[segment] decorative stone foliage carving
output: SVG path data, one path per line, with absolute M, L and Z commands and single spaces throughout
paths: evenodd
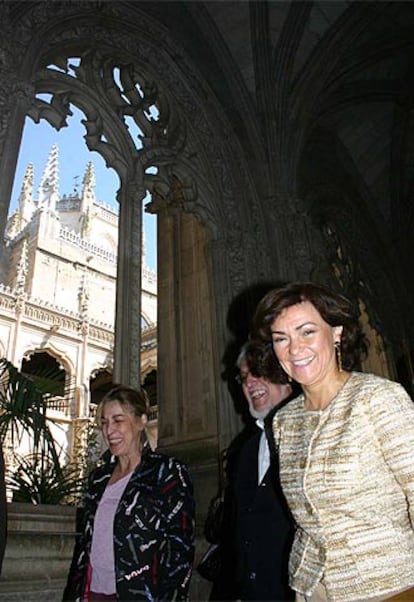
M 38 98 L 32 104 L 29 113 L 35 121 L 45 117 L 56 128 L 63 127 L 70 112 L 70 102 L 76 104 L 85 112 L 86 140 L 90 149 L 100 152 L 108 164 L 120 175 L 122 186 L 136 178 L 138 167 L 141 172 L 149 165 L 169 166 L 170 177 L 197 182 L 195 195 L 183 197 L 183 209 L 196 214 L 209 229 L 213 238 L 220 232 L 228 230 L 226 222 L 231 215 L 233 239 L 225 242 L 233 249 L 227 258 L 236 262 L 231 268 L 233 285 L 243 281 L 246 259 L 240 264 L 241 248 L 235 241 L 245 237 L 239 229 L 241 198 L 249 198 L 251 213 L 246 219 L 255 221 L 256 236 L 251 240 L 261 254 L 266 246 L 254 241 L 264 241 L 263 219 L 257 205 L 253 189 L 247 179 L 240 149 L 214 98 L 182 49 L 161 26 L 143 14 L 138 31 L 127 33 L 128 9 L 119 3 L 79 2 L 42 2 L 31 7 L 16 24 L 16 34 L 23 40 L 32 40 L 38 31 L 46 31 L 37 55 L 35 82 L 36 93 L 51 92 L 53 97 L 48 103 Z M 133 119 L 142 133 L 134 138 L 126 127 L 125 118 Z M 162 40 L 163 55 L 149 40 Z M 158 119 L 146 113 L 152 105 L 159 111 Z M 231 173 L 240 173 L 240 182 L 235 182 Z M 83 48 L 77 52 L 73 49 L 74 40 Z M 78 55 L 79 63 L 69 59 Z M 115 70 L 119 71 L 115 81 Z

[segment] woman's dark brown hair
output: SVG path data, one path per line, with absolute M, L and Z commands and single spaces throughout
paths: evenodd
M 345 297 L 321 285 L 310 282 L 295 282 L 281 288 L 272 290 L 263 297 L 257 306 L 254 318 L 254 335 L 260 339 L 268 342 L 272 341 L 271 327 L 274 322 L 286 308 L 308 301 L 315 307 L 325 322 L 332 326 L 343 326 L 341 341 L 342 364 L 345 369 L 350 370 L 359 366 L 360 360 L 367 354 L 367 341 L 361 330 L 356 312 L 351 302 Z

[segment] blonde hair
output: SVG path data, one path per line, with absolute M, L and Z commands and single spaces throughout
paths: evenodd
M 106 404 L 113 401 L 117 402 L 129 412 L 140 418 L 144 415 L 148 416 L 149 408 L 149 401 L 147 393 L 143 389 L 137 390 L 127 386 L 121 385 L 117 385 L 104 395 L 104 396 L 99 403 L 96 414 L 96 420 L 99 427 L 100 425 L 103 410 Z M 148 439 L 145 427 L 142 432 L 141 439 L 142 445 L 148 442 Z

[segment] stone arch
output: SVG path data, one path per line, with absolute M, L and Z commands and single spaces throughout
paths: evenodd
M 226 396 L 227 390 L 217 388 L 220 356 L 226 340 L 225 315 L 232 296 L 241 290 L 249 272 L 257 277 L 256 267 L 267 265 L 266 245 L 257 245 L 262 236 L 247 235 L 241 224 L 245 218 L 255 225 L 255 235 L 262 229 L 262 220 L 254 189 L 246 174 L 243 156 L 224 115 L 187 55 L 169 36 L 166 30 L 144 15 L 132 25 L 127 18 L 128 12 L 113 11 L 109 3 L 99 5 L 100 19 L 96 23 L 96 11 L 85 5 L 59 4 L 52 7 L 48 4 L 35 6 L 15 25 L 23 38 L 36 31 L 28 48 L 20 47 L 20 77 L 24 82 L 29 76 L 35 87 L 28 94 L 52 93 L 51 103 L 25 98 L 27 112 L 35 121 L 45 117 L 56 128 L 63 127 L 72 102 L 86 114 L 86 142 L 89 148 L 101 153 L 109 166 L 115 169 L 122 181 L 118 197 L 121 209 L 120 221 L 129 249 L 120 249 L 122 256 L 139 256 L 137 205 L 147 188 L 157 200 L 152 209 L 167 214 L 179 212 L 181 219 L 175 219 L 178 237 L 184 213 L 196 217 L 186 221 L 197 229 L 205 229 L 204 244 L 200 248 L 212 285 L 207 298 L 214 320 L 208 319 L 217 332 L 212 333 L 211 354 L 206 358 L 211 367 L 211 398 Z M 124 94 L 136 73 L 140 75 L 141 87 L 153 95 L 158 88 L 160 107 L 166 107 L 169 128 L 146 126 L 142 152 L 137 152 L 125 129 L 120 128 L 119 112 L 125 107 L 115 89 L 111 69 L 122 60 L 124 67 Z M 116 331 L 118 338 L 115 351 L 117 378 L 130 381 L 139 356 L 139 337 L 135 336 L 138 329 L 130 315 L 140 316 L 139 297 L 126 299 L 121 296 L 118 305 L 129 321 L 118 319 Z M 222 420 L 228 438 L 240 427 L 234 422 L 230 411 Z M 108 103 L 102 94 L 88 94 L 88 85 L 92 82 L 107 85 Z M 68 66 L 67 57 L 81 55 L 82 61 L 74 78 Z M 127 262 L 121 270 L 121 278 L 130 280 L 135 266 Z M 251 209 L 248 215 L 241 216 L 242 198 L 248 198 Z M 145 167 L 154 164 L 160 167 L 155 177 L 145 173 Z M 215 262 L 220 263 L 220 281 L 215 275 Z M 212 415 L 209 419 L 212 428 L 216 428 L 217 421 Z M 135 237 L 128 235 L 131 224 L 135 227 Z M 264 261 L 245 261 L 259 255 Z M 159 203 L 163 197 L 173 205 Z M 228 228 L 229 214 L 232 218 L 232 229 Z M 52 62 L 57 67 L 52 70 L 47 68 Z M 132 330 L 134 339 L 125 337 Z M 180 61 L 173 60 L 179 53 Z
M 332 278 L 331 267 L 338 264 L 337 249 L 341 248 L 342 264 L 337 284 L 350 297 L 361 301 L 367 312 L 367 325 L 376 332 L 381 333 L 387 358 L 387 374 L 397 379 L 396 360 L 407 353 L 409 347 L 406 334 L 408 325 L 404 323 L 404 316 L 411 314 L 410 309 L 403 306 L 407 297 L 400 267 L 392 248 L 393 244 L 388 235 L 386 221 L 379 211 L 375 213 L 371 210 L 376 202 L 348 148 L 339 137 L 320 121 L 314 123 L 306 133 L 306 143 L 302 150 L 298 172 L 299 191 L 307 211 L 314 223 L 316 231 L 322 234 L 328 266 L 317 266 L 312 275 L 329 285 Z
M 151 406 L 155 406 L 157 402 L 157 372 L 156 367 L 149 367 L 142 384 L 143 388 L 146 390 Z
M 45 353 L 53 358 L 64 368 L 65 372 L 68 376 L 68 378 L 72 378 L 74 371 L 74 367 L 72 362 L 70 358 L 64 353 L 63 353 L 54 346 L 50 344 L 48 346 L 32 349 L 28 349 L 22 354 L 22 359 L 29 359 L 34 354 Z
M 396 360 L 407 352 L 404 335 L 405 331 L 401 312 L 388 310 L 398 307 L 401 298 L 398 267 L 393 268 L 389 260 L 386 247 L 382 242 L 377 230 L 370 217 L 365 211 L 362 199 L 345 191 L 328 186 L 320 186 L 305 198 L 312 216 L 324 237 L 331 265 L 336 266 L 337 284 L 348 296 L 357 300 L 364 309 L 362 316 L 367 328 L 380 335 L 381 339 L 379 357 L 385 349 L 387 360 L 387 373 L 392 378 L 398 378 Z M 326 274 L 317 274 L 315 278 L 326 282 Z M 377 335 L 373 334 L 373 340 L 378 340 Z
M 4 3 L 0 8 L 8 37 L 2 45 L 14 49 L 6 72 L 15 87 L 0 89 L 0 102 L 7 106 L 2 118 L 7 125 L 7 154 L 4 143 L 6 131 L 0 133 L 0 194 L 8 199 L 24 119 L 27 114 L 35 121 L 44 118 L 57 129 L 64 127 L 72 103 L 85 113 L 86 143 L 89 149 L 99 152 L 120 177 L 121 186 L 118 192 L 120 235 L 118 255 L 118 282 L 128 282 L 128 287 L 118 287 L 115 345 L 114 380 L 140 386 L 140 306 L 141 203 L 148 191 L 153 195 L 150 210 L 158 214 L 159 231 L 168 232 L 158 249 L 162 259 L 170 248 L 172 264 L 164 263 L 165 276 L 159 299 L 166 299 L 159 323 L 159 357 L 167 359 L 158 364 L 157 385 L 162 448 L 200 466 L 196 478 L 214 473 L 219 450 L 223 450 L 240 430 L 241 421 L 235 412 L 227 385 L 221 378 L 223 358 L 229 337 L 226 318 L 231 301 L 250 281 L 267 279 L 269 271 L 280 259 L 272 262 L 267 229 L 267 203 L 261 203 L 240 142 L 234 134 L 234 128 L 205 79 L 200 74 L 183 46 L 144 12 L 138 18 L 128 18 L 130 11 L 141 12 L 133 3 L 58 3 L 21 4 L 18 16 L 9 14 Z M 138 152 L 120 117 L 126 104 L 113 83 L 114 56 L 125 67 L 125 83 L 137 73 L 151 103 L 156 92 L 168 119 L 168 129 L 145 123 L 144 147 Z M 83 58 L 74 77 L 66 59 L 80 54 Z M 201 513 L 208 502 L 206 498 L 196 492 Z M 146 172 L 151 165 L 159 167 L 156 176 Z M 49 102 L 42 101 L 39 95 L 52 94 Z M 174 267 L 174 281 L 170 278 L 167 267 Z M 78 405 L 82 403 L 83 392 L 79 391 Z M 98 87 L 90 93 L 90 83 Z
M 41 390 L 51 396 L 48 405 L 51 409 L 57 410 L 67 415 L 71 415 L 74 409 L 74 405 L 76 402 L 76 391 L 73 365 L 66 355 L 59 352 L 51 346 L 27 350 L 23 353 L 20 370 L 24 374 L 30 376 L 34 381 L 39 383 Z
M 99 242 L 100 246 L 104 248 L 114 254 L 116 254 L 117 246 L 117 242 L 111 234 L 107 232 L 106 232 L 99 238 Z
M 93 412 L 94 408 L 98 405 L 103 395 L 107 392 L 114 386 L 112 370 L 108 366 L 104 366 L 94 369 L 90 374 L 89 379 L 90 405 L 89 410 Z
M 103 99 L 98 90 L 93 102 L 86 94 L 86 84 L 92 79 L 97 83 L 102 72 L 112 98 L 119 100 L 108 74 L 113 66 L 115 55 L 123 60 L 132 75 L 139 71 L 150 82 L 156 78 L 157 85 L 168 105 L 171 135 L 166 146 L 159 130 L 146 138 L 144 152 L 139 154 L 139 160 L 148 165 L 155 159 L 170 171 L 172 165 L 179 180 L 182 173 L 194 173 L 194 181 L 203 185 L 197 187 L 197 195 L 190 207 L 215 233 L 227 224 L 229 210 L 236 218 L 242 204 L 236 201 L 241 197 L 249 197 L 253 209 L 248 217 L 249 221 L 257 219 L 258 210 L 252 185 L 244 175 L 242 154 L 221 111 L 188 56 L 166 30 L 143 13 L 140 20 L 129 18 L 127 6 L 121 11 L 103 3 L 99 7 L 99 21 L 96 20 L 97 6 L 92 2 L 90 7 L 58 4 L 52 7 L 37 5 L 29 12 L 31 26 L 35 25 L 42 34 L 42 43 L 35 35 L 23 61 L 26 74 L 34 78 L 34 93 L 55 90 L 53 105 L 32 104 L 28 112 L 35 120 L 45 116 L 57 128 L 64 126 L 69 103 L 72 102 L 90 114 L 86 140 L 88 147 L 101 153 L 109 165 L 117 171 L 124 183 L 126 170 L 135 170 L 136 153 L 130 157 L 131 141 L 113 126 L 119 105 L 112 113 L 102 106 Z M 65 83 L 66 56 L 83 54 L 85 65 L 78 72 L 82 81 L 76 82 L 72 76 L 70 89 Z M 16 25 L 19 34 L 27 37 L 28 21 L 21 18 Z M 47 72 L 47 64 L 56 62 L 62 71 Z M 100 139 L 101 124 L 105 122 L 107 143 Z M 239 182 L 233 180 L 232 173 L 239 174 Z M 205 168 L 199 169 L 204 164 L 210 166 L 204 178 Z M 91 51 L 99 46 L 99 53 Z M 182 127 L 185 121 L 187 132 Z
M 147 312 L 143 311 L 141 313 L 141 319 L 143 327 L 144 328 L 148 328 L 151 326 L 152 322 L 150 317 Z
M 141 376 L 142 376 L 142 383 L 143 387 L 146 381 L 148 376 L 153 373 L 156 373 L 157 369 L 157 363 L 150 359 L 148 362 L 144 363 L 144 364 Z
M 337 94 L 338 82 L 345 81 L 351 69 L 359 70 L 361 66 L 359 60 L 354 63 L 354 57 L 349 55 L 349 49 L 358 39 L 363 31 L 369 30 L 375 12 L 381 13 L 382 9 L 381 3 L 371 6 L 358 4 L 350 5 L 340 19 L 331 24 L 330 35 L 325 36 L 314 52 L 310 54 L 302 76 L 290 82 L 290 77 L 294 67 L 292 51 L 297 52 L 297 45 L 301 38 L 286 30 L 286 38 L 278 41 L 282 48 L 279 60 L 286 62 L 278 72 L 278 87 L 286 86 L 287 81 L 291 87 L 290 96 L 278 93 L 278 112 L 281 136 L 288 142 L 287 153 L 280 155 L 281 163 L 278 175 L 285 179 L 287 188 L 292 182 L 293 194 L 298 192 L 296 187 L 301 183 L 296 177 L 298 167 L 303 158 L 302 154 L 308 142 L 310 133 L 321 120 L 322 115 L 328 105 L 331 112 L 333 107 L 327 100 L 332 93 L 332 87 Z M 304 25 L 313 6 L 309 3 L 292 3 L 289 19 L 290 28 Z M 367 54 L 373 52 L 387 54 L 389 48 L 387 44 L 382 47 L 376 43 L 366 49 Z M 338 87 L 340 91 L 336 98 L 336 106 L 342 106 L 347 102 L 342 88 Z M 292 118 L 286 119 L 286 104 L 289 98 L 290 103 L 289 112 Z M 289 157 L 288 167 L 284 160 Z M 286 49 L 282 46 L 288 41 Z

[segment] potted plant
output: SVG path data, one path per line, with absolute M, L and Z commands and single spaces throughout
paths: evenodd
M 78 501 L 83 485 L 81 475 L 86 472 L 78 465 L 62 465 L 62 454 L 55 441 L 49 426 L 52 421 L 47 415 L 48 400 L 54 393 L 50 391 L 51 375 L 40 374 L 32 379 L 24 375 L 6 359 L 0 359 L 0 444 L 4 450 L 7 444 L 15 451 L 25 438 L 30 450 L 23 456 L 18 457 L 13 471 L 7 474 L 6 482 L 13 495 L 14 501 L 22 501 L 40 504 L 74 503 Z M 47 383 L 47 390 L 42 390 L 42 383 Z
M 47 416 L 48 399 L 52 396 L 50 391 L 42 391 L 42 379 L 31 379 L 20 372 L 7 359 L 0 359 L 0 449 L 11 448 L 14 452 L 14 467 L 5 473 L 0 454 L 0 530 L 0 560 L 4 547 L 6 528 L 6 507 L 8 507 L 8 519 L 7 540 L 0 591 L 3 587 L 27 600 L 34 582 L 42 584 L 45 592 L 56 587 L 59 592 L 68 570 L 76 531 L 76 504 L 79 499 L 84 481 L 81 475 L 86 472 L 83 468 L 84 458 L 75 466 L 63 464 L 61 450 L 54 440 L 50 427 L 53 421 Z M 18 457 L 15 451 L 23 440 L 29 452 Z M 13 502 L 6 505 L 5 482 L 13 493 Z

